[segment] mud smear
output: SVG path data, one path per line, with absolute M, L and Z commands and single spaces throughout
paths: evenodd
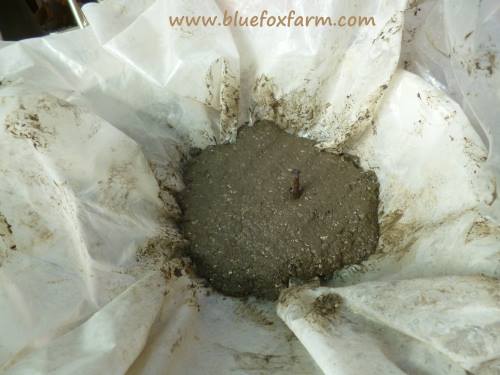
M 351 158 L 318 151 L 311 141 L 289 135 L 270 123 L 261 123 L 253 127 L 244 128 L 239 134 L 235 144 L 212 146 L 198 153 L 186 164 L 184 173 L 186 188 L 178 197 L 184 214 L 181 225 L 184 234 L 190 243 L 187 252 L 194 262 L 196 271 L 208 280 L 214 288 L 225 294 L 233 296 L 254 296 L 276 300 L 281 289 L 288 286 L 290 279 L 306 281 L 316 278 L 329 279 L 335 270 L 362 261 L 375 251 L 379 234 L 377 211 L 378 207 L 378 184 L 375 174 L 361 170 Z M 294 178 L 292 170 L 300 170 L 301 195 L 294 200 L 290 191 Z
M 313 306 L 313 311 L 318 314 L 322 316 L 331 316 L 335 314 L 339 308 L 342 302 L 342 298 L 337 294 L 329 293 L 331 294 L 326 294 L 319 297 L 314 301 Z

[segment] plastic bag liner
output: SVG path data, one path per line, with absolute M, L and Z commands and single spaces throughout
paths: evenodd
M 245 1 L 143 0 L 130 2 L 111 0 L 83 7 L 91 26 L 42 38 L 0 44 L 0 365 L 2 374 L 322 374 L 500 374 L 500 232 L 497 194 L 499 93 L 498 52 L 500 7 L 496 0 L 412 1 L 397 0 Z M 377 253 L 362 264 L 339 271 L 327 286 L 304 285 L 285 290 L 277 304 L 228 298 L 213 292 L 190 272 L 187 260 L 171 258 L 183 241 L 174 224 L 180 213 L 172 193 L 183 189 L 179 163 L 189 147 L 234 141 L 237 128 L 264 119 L 273 121 L 288 132 L 317 141 L 319 148 L 358 155 L 363 166 L 376 172 L 380 182 L 381 237 Z M 345 28 L 319 27 L 286 28 L 169 27 L 168 15 L 222 15 L 224 10 L 257 16 L 264 9 L 274 16 L 287 14 L 332 16 L 374 15 L 377 26 Z

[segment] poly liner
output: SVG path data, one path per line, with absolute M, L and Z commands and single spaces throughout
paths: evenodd
M 326 373 L 493 374 L 499 371 L 498 237 L 494 122 L 490 118 L 498 103 L 498 75 L 495 64 L 482 79 L 458 79 L 459 85 L 475 85 L 477 93 L 467 103 L 452 93 L 450 80 L 424 67 L 433 51 L 426 38 L 437 24 L 428 15 L 442 16 L 451 50 L 458 51 L 458 27 L 467 35 L 471 24 L 456 20 L 470 19 L 480 37 L 498 40 L 490 21 L 499 13 L 492 2 L 440 1 L 275 1 L 271 2 L 149 0 L 133 2 L 107 1 L 83 8 L 91 27 L 5 45 L 0 50 L 0 169 L 3 175 L 0 184 L 0 298 L 1 314 L 0 367 L 5 374 L 295 373 L 300 374 Z M 316 140 L 319 146 L 333 152 L 349 152 L 359 156 L 362 166 L 375 170 L 381 184 L 381 237 L 378 252 L 364 263 L 338 272 L 327 287 L 308 285 L 289 289 L 276 305 L 251 299 L 243 301 L 219 296 L 191 273 L 188 260 L 170 260 L 184 244 L 174 225 L 180 213 L 173 194 L 183 188 L 179 165 L 188 148 L 235 140 L 237 127 L 263 119 L 273 121 L 288 132 Z M 256 15 L 263 8 L 279 16 L 293 9 L 299 14 L 340 16 L 353 14 L 376 15 L 377 26 L 361 28 L 240 28 L 168 27 L 168 15 L 222 14 L 225 9 Z M 318 296 L 335 293 L 343 300 L 334 310 L 314 310 Z M 402 37 L 409 31 L 421 36 L 413 41 Z M 466 53 L 484 55 L 482 45 Z M 472 118 L 470 108 L 486 117 Z M 407 30 L 414 21 L 418 31 Z

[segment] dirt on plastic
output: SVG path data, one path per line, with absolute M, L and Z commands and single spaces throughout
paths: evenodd
M 290 279 L 306 282 L 316 277 L 326 281 L 337 269 L 360 262 L 375 252 L 379 236 L 378 213 L 378 183 L 375 173 L 361 169 L 350 156 L 319 152 L 312 141 L 287 134 L 272 123 L 263 122 L 254 126 L 241 128 L 235 144 L 211 146 L 204 150 L 197 150 L 184 167 L 185 190 L 178 197 L 183 213 L 180 226 L 189 244 L 187 251 L 194 263 L 196 272 L 207 279 L 215 289 L 227 295 L 241 297 L 250 295 L 273 300 L 278 297 L 281 289 L 288 287 Z M 299 178 L 299 193 L 293 191 L 294 180 L 297 191 L 297 174 Z

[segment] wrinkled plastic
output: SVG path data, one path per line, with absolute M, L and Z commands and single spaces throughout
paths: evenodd
M 500 36 L 500 5 L 497 0 L 447 1 L 427 0 L 421 2 L 406 13 L 408 21 L 405 28 L 402 61 L 406 61 L 406 68 L 418 74 L 423 78 L 446 91 L 453 99 L 459 103 L 478 132 L 489 147 L 491 167 L 498 170 L 498 147 L 494 141 L 499 139 L 498 126 L 500 94 L 498 88 L 500 84 L 500 76 L 498 72 L 500 48 L 498 44 Z
M 326 1 L 212 1 L 145 0 L 130 2 L 110 0 L 83 8 L 91 27 L 0 46 L 0 219 L 0 370 L 6 374 L 205 374 L 209 373 L 356 374 L 366 373 L 403 374 L 496 374 L 500 368 L 499 236 L 495 165 L 499 82 L 496 65 L 490 69 L 479 60 L 479 70 L 463 73 L 463 58 L 481 59 L 487 50 L 496 54 L 498 6 L 492 1 Z M 179 165 L 189 147 L 234 141 L 238 126 L 263 119 L 271 120 L 290 133 L 314 139 L 328 151 L 354 153 L 365 168 L 374 169 L 379 179 L 381 236 L 378 252 L 363 264 L 339 271 L 327 286 L 306 285 L 287 289 L 276 305 L 262 301 L 230 299 L 213 292 L 192 274 L 188 260 L 172 259 L 184 243 L 174 224 L 180 213 L 173 194 L 183 188 Z M 264 8 L 271 14 L 285 14 L 291 9 L 305 15 L 376 15 L 377 25 L 372 28 L 170 28 L 167 23 L 168 15 L 221 15 L 224 9 L 257 15 Z M 432 37 L 443 31 L 450 55 L 446 64 L 434 57 L 442 54 L 441 39 Z M 339 305 L 321 307 L 321 295 L 341 296 Z

